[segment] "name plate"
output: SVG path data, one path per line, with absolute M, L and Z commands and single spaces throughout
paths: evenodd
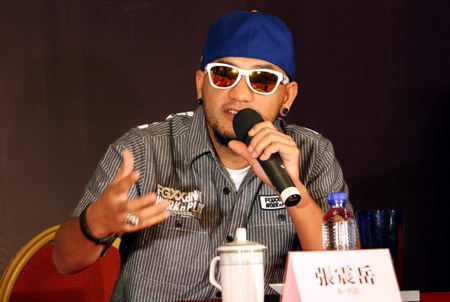
M 288 255 L 284 279 L 284 286 L 281 301 L 286 302 L 298 301 L 307 302 L 320 302 L 324 301 L 343 302 L 361 301 L 368 302 L 378 302 L 383 301 L 398 302 L 402 301 L 390 254 L 388 249 L 369 249 L 365 250 L 335 251 L 303 252 L 289 252 Z

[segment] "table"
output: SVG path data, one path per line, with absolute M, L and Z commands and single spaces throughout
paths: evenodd
M 423 302 L 450 302 L 450 292 L 421 292 L 420 295 L 420 301 Z
M 450 302 L 450 292 L 421 292 L 420 295 L 420 302 Z M 265 302 L 278 302 L 279 300 L 279 295 L 266 295 L 265 298 Z M 210 301 L 189 301 L 192 302 L 221 302 L 221 300 L 212 300 Z

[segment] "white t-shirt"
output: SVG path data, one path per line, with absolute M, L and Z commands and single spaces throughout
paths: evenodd
M 236 192 L 238 190 L 244 178 L 251 166 L 248 166 L 248 167 L 241 169 L 236 170 L 232 169 L 227 169 L 235 185 Z

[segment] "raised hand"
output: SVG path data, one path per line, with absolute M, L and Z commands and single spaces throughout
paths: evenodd
M 243 143 L 236 140 L 230 141 L 229 148 L 246 159 L 248 163 L 252 166 L 257 176 L 265 183 L 273 187 L 266 174 L 257 160 L 258 158 L 263 161 L 268 159 L 273 154 L 278 152 L 283 161 L 287 172 L 293 181 L 299 180 L 299 151 L 295 143 L 291 137 L 278 131 L 272 123 L 268 121 L 264 121 L 253 126 L 248 133 L 248 135 L 253 137 L 248 147 Z
M 134 170 L 134 159 L 130 151 L 126 150 L 122 151 L 123 162 L 121 167 L 117 174 L 109 185 L 96 201 L 87 208 L 86 215 L 86 222 L 92 234 L 97 237 L 103 237 L 113 233 L 122 233 L 131 232 L 154 225 L 164 220 L 170 216 L 169 212 L 165 211 L 169 205 L 168 201 L 164 200 L 155 205 L 157 194 L 153 192 L 136 198 L 131 200 L 127 200 L 127 194 L 129 189 L 139 178 L 139 172 Z M 134 215 L 138 219 L 134 219 L 135 225 L 126 222 L 127 215 Z M 133 222 L 132 218 L 129 222 Z

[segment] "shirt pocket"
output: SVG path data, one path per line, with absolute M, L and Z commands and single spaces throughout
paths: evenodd
M 295 228 L 286 209 L 281 209 L 277 210 L 259 210 L 258 215 L 251 217 L 247 225 L 247 234 L 248 240 L 255 241 L 266 246 L 264 264 L 265 278 L 267 283 L 278 283 L 282 281 L 285 265 L 285 261 L 288 251 L 292 249 L 296 236 L 297 236 Z
M 181 217 L 178 215 L 173 215 L 166 220 L 159 224 L 150 228 L 143 230 L 138 238 L 137 244 L 132 254 L 133 263 L 141 274 L 143 278 L 154 281 L 166 284 L 172 284 L 178 286 L 190 287 L 203 281 L 205 275 L 209 268 L 210 256 L 210 243 L 208 231 L 202 228 L 201 220 L 193 217 Z

